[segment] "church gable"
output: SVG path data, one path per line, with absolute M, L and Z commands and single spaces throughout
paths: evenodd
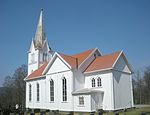
M 44 71 L 44 73 L 49 74 L 56 73 L 64 71 L 67 71 L 71 69 L 70 65 L 64 61 L 62 57 L 60 56 L 58 55 L 60 54 L 55 53 L 54 57 L 53 58 L 49 63 L 47 69 L 46 67 L 46 71 Z
M 69 56 L 71 55 L 67 55 L 60 53 L 55 53 L 52 60 L 50 61 L 47 68 L 44 72 L 44 73 L 48 73 L 46 72 L 48 71 L 52 71 L 50 73 L 61 71 L 66 71 L 66 70 L 62 70 L 63 67 L 63 69 L 65 68 L 67 69 L 67 67 L 70 71 L 70 69 L 74 69 L 76 68 L 81 69 L 80 66 L 84 64 L 87 66 L 88 66 L 88 63 L 85 62 L 90 55 L 94 53 L 92 52 L 96 52 L 97 50 L 96 48 L 92 49 L 91 49 L 78 54 L 73 55 Z M 88 60 L 89 63 L 94 60 L 92 59 Z M 59 66 L 64 65 L 66 66 L 64 68 L 63 66 L 61 67 Z M 54 70 L 52 68 L 53 68 L 52 66 L 54 66 Z M 99 55 L 99 51 L 98 50 L 98 55 Z M 56 70 L 57 67 L 57 71 L 55 71 L 55 69 Z M 56 66 L 54 64 L 55 62 Z M 52 70 L 49 69 L 50 67 L 51 69 Z
M 131 67 L 126 58 L 124 54 L 123 53 L 122 51 L 120 55 L 118 58 L 114 64 L 115 65 L 113 65 L 115 70 L 118 70 L 123 72 L 132 73 L 132 71 Z

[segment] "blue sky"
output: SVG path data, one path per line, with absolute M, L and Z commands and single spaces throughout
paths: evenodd
M 67 54 L 71 54 L 78 53 L 85 50 L 96 47 L 99 48 L 102 54 L 106 54 L 111 53 L 117 51 L 123 50 L 132 66 L 136 70 L 142 69 L 149 65 L 150 65 L 150 1 L 148 0 L 83 0 L 0 0 L 0 57 L 0 86 L 2 86 L 3 82 L 5 76 L 13 74 L 14 70 L 18 67 L 23 64 L 27 64 L 27 52 L 29 48 L 31 41 L 34 36 L 39 16 L 40 10 L 42 7 L 44 10 L 44 22 L 46 34 L 51 48 L 57 51 Z

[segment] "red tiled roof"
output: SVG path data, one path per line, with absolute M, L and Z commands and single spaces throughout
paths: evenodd
M 111 68 L 112 68 L 113 65 L 117 59 L 121 52 L 117 52 L 112 54 L 101 56 L 96 58 L 85 71 L 85 73 L 88 72 L 97 71 L 106 69 Z
M 78 54 L 72 55 L 72 57 L 74 57 L 78 59 L 78 65 L 80 65 L 92 52 L 96 49 L 94 48 L 89 50 L 88 50 Z
M 92 49 L 81 53 L 70 56 L 63 54 L 59 53 L 60 56 L 73 68 L 75 68 L 79 65 L 91 54 L 93 50 L 96 50 L 94 49 L 96 48 Z M 44 63 L 40 68 L 36 70 L 27 77 L 26 80 L 29 80 L 37 78 L 42 76 L 42 74 L 48 63 Z
M 71 56 L 59 53 L 60 56 L 73 68 L 75 68 L 81 64 L 93 51 L 94 50 L 96 49 L 94 48 L 89 50 L 88 50 L 81 53 L 77 54 Z
M 29 80 L 42 76 L 42 74 L 48 63 L 44 63 L 41 67 L 38 67 L 40 68 L 36 70 L 29 75 L 26 79 L 27 80 Z
M 74 59 L 74 57 L 62 54 L 59 53 L 60 56 L 73 68 L 76 68 L 77 66 L 77 61 L 75 57 Z

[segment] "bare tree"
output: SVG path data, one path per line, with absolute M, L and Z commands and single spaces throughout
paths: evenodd
M 144 86 L 145 98 L 145 102 L 146 104 L 150 104 L 150 67 L 147 67 L 144 73 L 144 84 L 145 88 Z
M 14 81 L 14 88 L 16 89 L 15 93 L 16 91 L 16 96 L 14 96 L 18 99 L 16 99 L 16 103 L 22 106 L 25 106 L 25 84 L 24 79 L 27 75 L 27 66 L 25 65 L 23 65 L 17 69 L 16 70 L 13 77 Z
M 134 77 L 133 80 L 134 97 L 135 104 L 150 104 L 150 67 L 147 67 L 144 71 L 143 73 L 138 71 Z
M 12 77 L 10 76 L 6 76 L 5 79 L 3 86 L 3 92 L 0 93 L 0 102 L 1 108 L 7 108 L 7 109 L 11 107 L 15 107 L 16 104 L 18 104 L 23 107 L 25 106 L 25 84 L 24 79 L 27 75 L 27 67 L 26 65 L 22 65 L 16 69 L 13 76 Z

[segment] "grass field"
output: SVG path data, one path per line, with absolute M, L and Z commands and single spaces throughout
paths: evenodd
M 139 108 L 127 110 L 126 112 L 119 112 L 119 115 L 141 115 L 141 113 L 145 113 L 145 115 L 150 115 L 150 107 L 147 107 L 143 108 Z M 109 113 L 104 113 L 104 115 L 113 115 L 115 114 L 111 112 Z
M 119 115 L 142 115 L 141 113 L 145 113 L 145 114 L 143 114 L 143 115 L 150 115 L 150 107 L 144 107 L 144 108 L 129 109 L 129 110 L 127 110 L 126 112 L 122 111 L 119 112 Z M 114 115 L 114 113 L 112 112 L 103 113 L 103 115 Z M 75 114 L 75 115 L 90 115 L 90 113 L 81 113 L 81 114 Z M 59 115 L 67 115 L 67 114 L 61 113 L 61 114 L 59 114 Z M 35 113 L 35 115 L 40 115 L 40 113 Z M 98 115 L 98 113 L 95 113 L 95 115 Z M 47 112 L 46 115 L 49 115 Z M 30 115 L 30 114 L 27 114 L 27 115 Z M 57 115 L 58 115 L 58 114 Z

